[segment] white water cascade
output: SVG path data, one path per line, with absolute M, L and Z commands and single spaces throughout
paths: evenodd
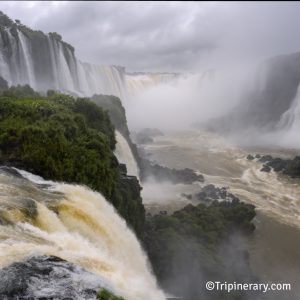
M 176 80 L 180 78 L 181 75 L 176 73 L 143 73 L 141 74 L 126 74 L 126 75 L 125 79 L 128 96 L 136 96 L 145 91 L 145 90 L 158 85 L 161 84 L 176 83 Z
M 139 179 L 139 169 L 136 161 L 129 145 L 127 141 L 124 137 L 120 132 L 116 130 L 115 132 L 116 134 L 116 138 L 117 142 L 116 147 L 115 154 L 119 162 L 122 163 L 126 164 L 127 170 L 127 174 L 135 176 Z
M 57 34 L 44 34 L 40 31 L 36 32 L 24 27 L 10 27 L 0 26 L 0 76 L 7 80 L 9 85 L 28 84 L 36 90 L 44 92 L 50 89 L 58 90 L 66 93 L 75 94 L 79 96 L 91 96 L 95 94 L 115 95 L 121 99 L 126 99 L 127 95 L 125 80 L 125 69 L 118 66 L 108 66 L 98 65 L 82 62 L 76 58 L 73 47 L 64 42 Z
M 18 31 L 18 35 L 20 43 L 20 49 L 22 60 L 23 65 L 24 63 L 24 68 L 26 72 L 24 78 L 24 82 L 29 83 L 29 85 L 33 88 L 37 87 L 36 86 L 34 71 L 34 69 L 32 61 L 32 56 L 30 52 L 29 45 L 29 44 L 26 37 L 25 36 L 22 32 Z
M 112 291 L 128 300 L 165 300 L 164 293 L 157 288 L 155 279 L 149 270 L 147 259 L 135 235 L 102 195 L 82 186 L 50 182 L 24 171 L 18 171 L 23 177 L 17 176 L 13 173 L 1 169 L 0 176 L 0 214 L 2 222 L 0 224 L 0 268 L 7 266 L 14 262 L 42 255 L 53 255 L 82 267 L 86 270 L 99 276 L 105 286 L 109 286 Z
M 290 147 L 300 147 L 299 135 L 300 121 L 300 83 L 298 86 L 296 95 L 289 109 L 284 113 L 282 115 L 277 125 L 274 133 L 271 133 L 269 138 L 270 140 L 275 138 L 275 140 L 280 140 L 281 145 L 284 145 Z
M 171 73 L 145 73 L 127 74 L 124 67 L 117 66 L 97 65 L 80 61 L 75 55 L 74 48 L 70 45 L 63 41 L 61 37 L 56 33 L 45 34 L 39 31 L 34 31 L 22 25 L 20 26 L 13 24 L 0 26 L 0 76 L 7 80 L 9 85 L 28 84 L 36 90 L 42 92 L 52 89 L 66 93 L 89 97 L 95 94 L 113 95 L 118 97 L 125 103 L 130 97 L 144 91 L 146 89 L 164 83 L 173 82 L 182 75 Z

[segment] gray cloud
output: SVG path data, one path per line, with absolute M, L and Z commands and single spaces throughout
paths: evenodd
M 14 19 L 20 19 L 23 24 L 46 32 L 55 31 L 60 33 L 66 41 L 75 46 L 77 55 L 81 60 L 102 64 L 116 64 L 125 66 L 130 70 L 161 71 L 195 71 L 202 67 L 214 67 L 227 63 L 252 59 L 260 59 L 277 54 L 296 51 L 300 50 L 300 40 L 297 35 L 300 27 L 300 3 L 285 2 L 245 3 L 226 2 L 222 3 L 208 2 L 57 2 L 19 2 L 9 1 L 0 3 L 0 9 Z

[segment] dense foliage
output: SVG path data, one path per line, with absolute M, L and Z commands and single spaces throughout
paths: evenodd
M 53 178 L 70 182 L 78 182 L 86 184 L 108 196 L 112 194 L 114 177 L 116 172 L 112 171 L 116 163 L 110 148 L 110 144 L 114 145 L 114 132 L 107 115 L 98 107 L 85 99 L 74 100 L 68 96 L 59 95 L 50 99 L 40 97 L 32 99 L 22 98 L 0 97 L 0 145 L 1 153 L 0 162 L 14 164 L 40 175 L 47 179 Z
M 142 233 L 144 217 L 144 210 L 140 196 L 140 187 L 138 181 L 133 178 L 128 179 L 126 175 L 120 174 L 117 160 L 113 153 L 115 143 L 114 128 L 106 112 L 88 99 L 80 98 L 76 100 L 69 96 L 60 94 L 52 93 L 47 97 L 43 97 L 36 93 L 28 86 L 17 86 L 2 92 L 0 96 L 0 164 L 4 164 L 19 167 L 39 175 L 47 179 L 84 184 L 104 194 L 115 206 L 119 212 L 137 232 Z
M 125 109 L 122 104 L 120 99 L 117 97 L 109 95 L 94 95 L 91 100 L 101 107 L 106 111 L 107 111 L 110 117 L 111 121 L 117 130 L 124 136 L 128 143 L 134 156 L 137 163 L 141 169 L 143 167 L 142 164 L 141 159 L 139 155 L 137 147 L 132 141 L 130 137 L 130 133 L 128 128 Z
M 119 297 L 112 294 L 112 293 L 105 289 L 103 289 L 98 292 L 97 297 L 100 300 L 125 300 L 121 297 Z
M 163 214 L 147 217 L 146 225 L 145 246 L 155 273 L 161 285 L 169 292 L 188 300 L 209 299 L 243 299 L 241 294 L 224 295 L 220 292 L 207 292 L 204 285 L 207 280 L 229 281 L 239 280 L 240 283 L 243 279 L 249 282 L 253 279 L 248 265 L 247 254 L 241 247 L 240 240 L 242 236 L 253 231 L 255 227 L 251 222 L 255 215 L 254 205 L 242 203 L 238 200 L 215 202 L 208 206 L 201 204 L 197 206 L 189 205 L 171 215 Z
M 126 138 L 129 136 L 129 131 L 128 129 L 126 115 L 124 107 L 122 105 L 121 101 L 118 97 L 107 95 L 95 95 L 90 99 L 94 102 L 108 112 L 112 123 L 114 124 L 115 128 L 121 132 Z

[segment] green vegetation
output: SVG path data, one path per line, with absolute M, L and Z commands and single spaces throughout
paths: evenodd
M 100 300 L 124 300 L 124 298 L 113 295 L 112 293 L 105 289 L 100 290 L 97 294 L 97 298 Z
M 8 85 L 6 84 L 5 83 L 6 80 L 2 79 L 4 80 L 3 84 L 3 88 L 1 88 L 0 93 L 1 96 L 9 97 L 14 98 L 26 98 L 24 97 L 37 98 L 41 96 L 36 92 L 27 84 L 23 86 L 19 85 L 8 88 Z
M 48 93 L 49 97 L 43 97 L 36 93 L 28 86 L 16 86 L 0 93 L 0 164 L 18 167 L 39 175 L 47 179 L 84 184 L 104 194 L 114 205 L 119 212 L 127 221 L 130 226 L 141 236 L 143 231 L 144 211 L 140 195 L 140 187 L 137 180 L 120 173 L 118 163 L 113 153 L 115 143 L 114 128 L 110 121 L 108 114 L 96 104 L 85 98 L 74 99 L 66 95 L 53 93 Z
M 129 131 L 127 125 L 126 115 L 124 107 L 122 105 L 121 101 L 118 97 L 105 95 L 95 95 L 90 99 L 94 102 L 108 112 L 112 122 L 117 130 L 118 130 L 126 137 L 130 136 L 129 135 Z
M 109 95 L 94 95 L 91 100 L 101 107 L 106 111 L 107 111 L 110 117 L 111 121 L 117 130 L 124 136 L 128 143 L 134 156 L 136 161 L 140 168 L 142 168 L 142 163 L 136 145 L 132 141 L 130 137 L 130 133 L 127 124 L 126 114 L 125 109 L 122 104 L 120 99 L 117 97 Z
M 1 164 L 7 163 L 15 165 L 40 175 L 47 179 L 63 180 L 69 182 L 77 182 L 88 185 L 108 196 L 112 194 L 114 178 L 116 177 L 116 162 L 109 148 L 114 145 L 114 133 L 108 117 L 101 109 L 86 99 L 74 100 L 68 96 L 58 95 L 50 99 L 38 97 L 32 99 L 24 98 L 1 97 L 0 102 L 0 145 L 1 153 L 0 160 Z M 18 87 L 15 94 L 19 93 Z
M 147 217 L 146 222 L 145 244 L 154 272 L 163 288 L 169 292 L 183 297 L 184 299 L 195 300 L 202 299 L 203 295 L 206 295 L 205 299 L 243 299 L 240 294 L 222 295 L 215 293 L 206 294 L 206 290 L 204 285 L 206 280 L 213 280 L 222 281 L 247 280 L 251 282 L 252 277 L 247 260 L 247 254 L 241 247 L 241 243 L 235 240 L 254 230 L 254 226 L 251 222 L 255 215 L 254 205 L 242 203 L 238 199 L 231 202 L 214 202 L 209 206 L 202 204 L 195 206 L 189 205 L 171 215 L 161 214 Z
M 1 25 L 6 27 L 8 26 L 12 26 L 14 23 L 12 19 L 11 19 L 1 11 L 0 12 L 0 23 Z

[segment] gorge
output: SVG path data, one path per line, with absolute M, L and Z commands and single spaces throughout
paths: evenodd
M 212 70 L 195 73 L 160 72 L 127 72 L 125 67 L 97 65 L 80 61 L 75 54 L 75 49 L 54 32 L 48 34 L 31 29 L 0 12 L 0 174 L 0 273 L 3 279 L 0 285 L 0 296 L 4 299 L 39 299 L 162 300 L 167 299 L 202 300 L 295 299 L 299 293 L 299 243 L 300 189 L 299 180 L 274 171 L 277 166 L 269 162 L 270 172 L 261 172 L 262 165 L 256 155 L 272 155 L 289 161 L 296 175 L 300 167 L 295 155 L 299 155 L 297 135 L 299 127 L 299 52 L 272 58 L 253 71 Z M 208 292 L 204 285 L 207 280 L 215 280 L 253 282 L 269 281 L 290 282 L 293 288 L 290 292 L 267 293 L 229 293 L 222 291 Z M 250 153 L 254 159 L 246 159 Z

